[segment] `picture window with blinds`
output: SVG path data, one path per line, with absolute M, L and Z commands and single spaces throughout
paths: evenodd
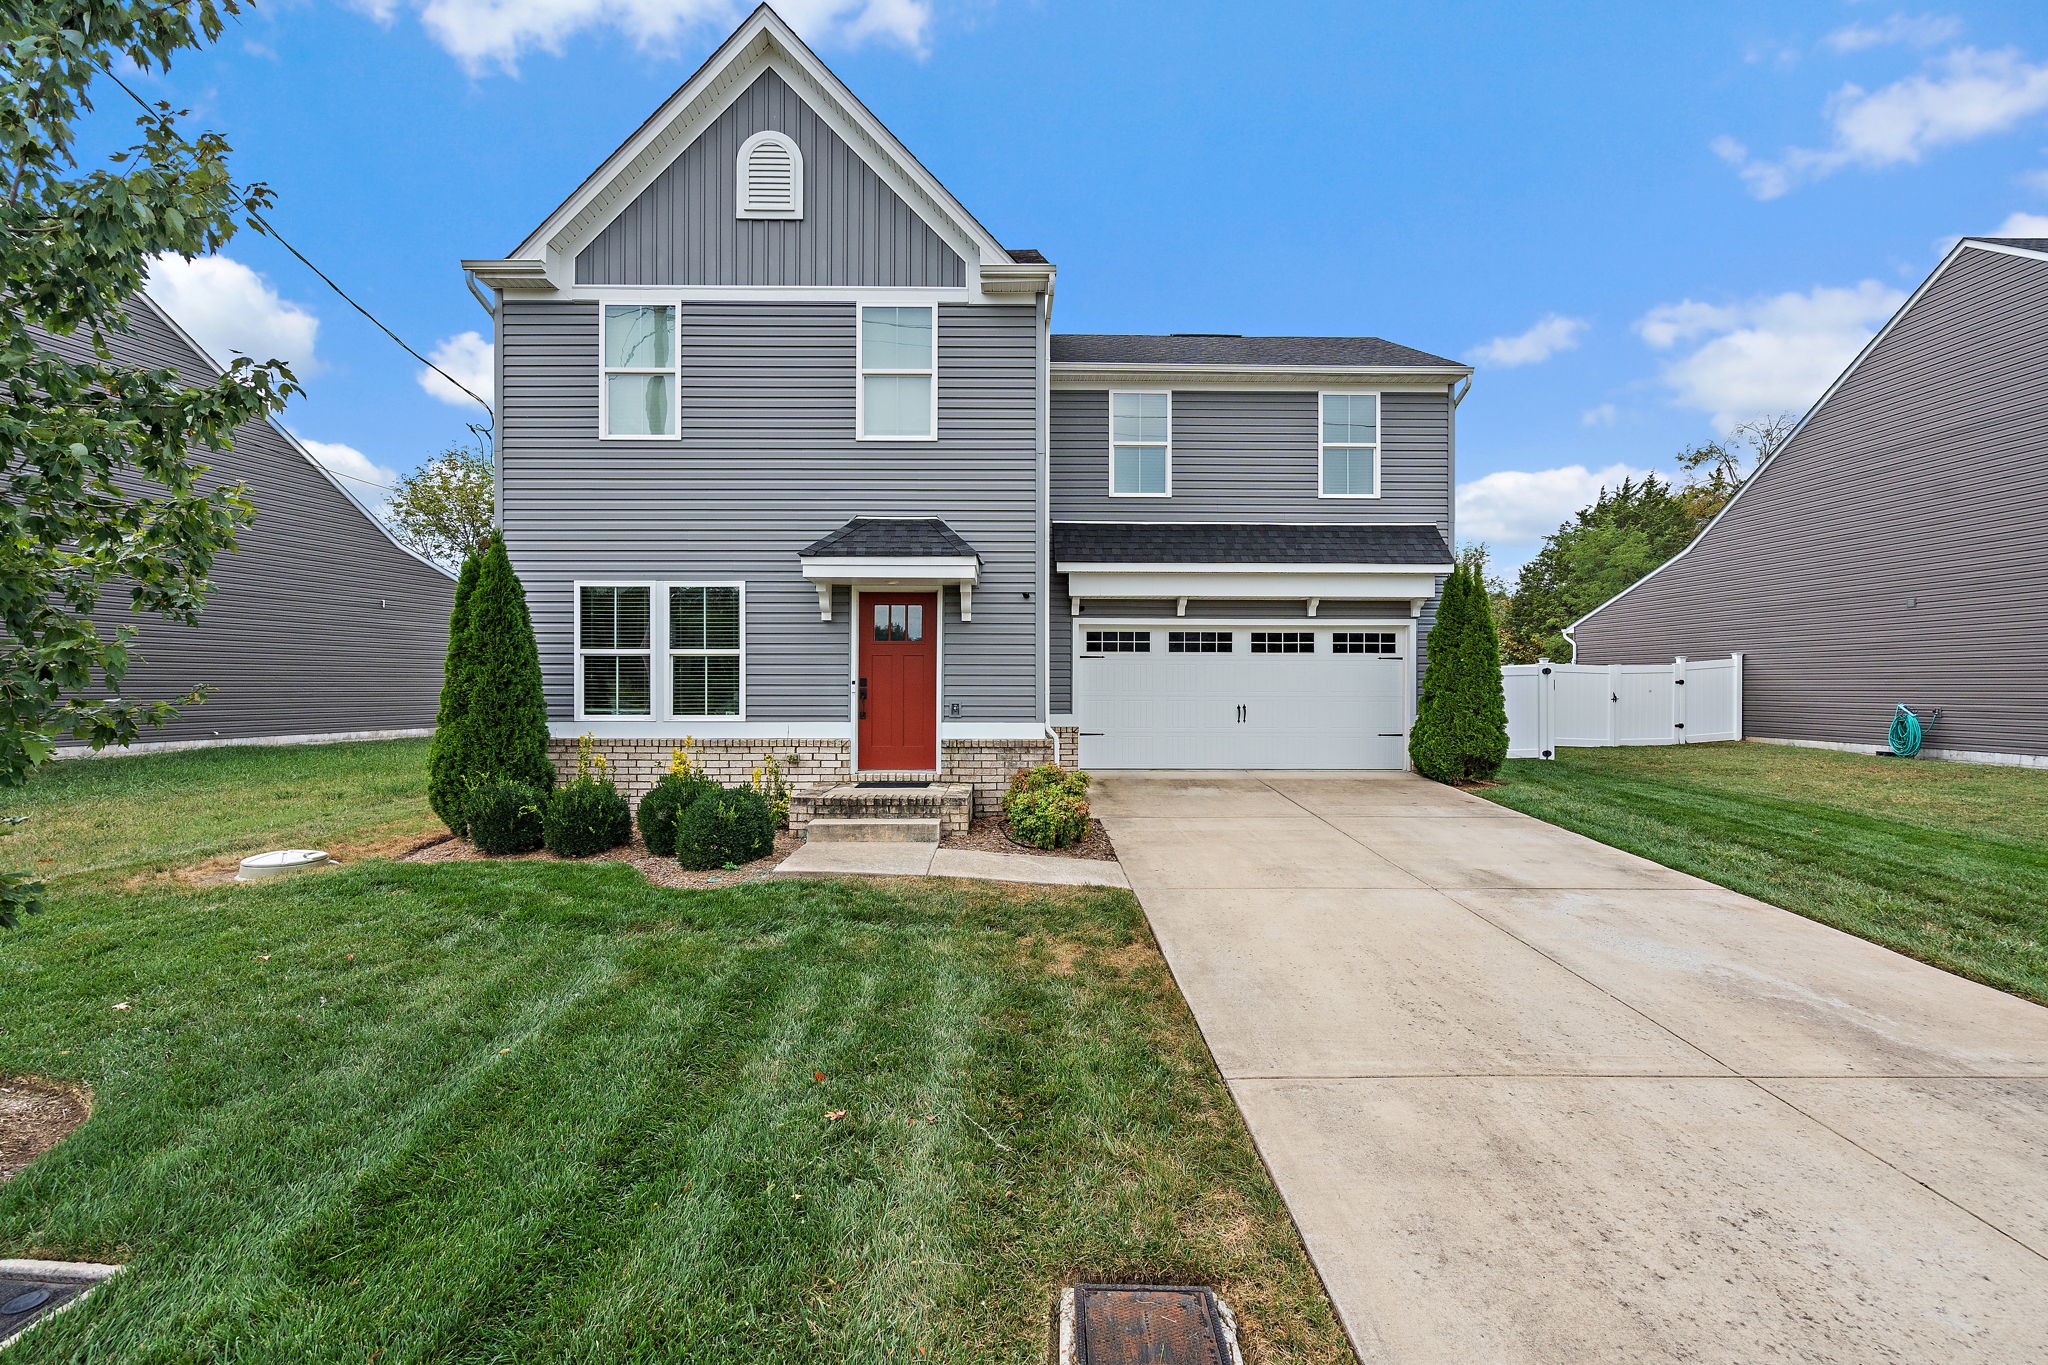
M 627 304 L 603 306 L 602 375 L 600 394 L 600 435 L 610 439 L 674 439 L 679 427 L 678 310 L 674 305 Z
M 1233 649 L 1233 637 L 1230 631 L 1173 631 L 1168 633 L 1168 653 L 1230 653 Z
M 1396 636 L 1391 632 L 1335 632 L 1332 636 L 1332 652 L 1336 654 L 1394 655 Z
M 737 159 L 737 217 L 744 219 L 800 219 L 803 215 L 803 164 L 801 152 L 791 138 L 781 132 L 763 131 L 750 136 L 742 145 Z
M 1298 631 L 1253 631 L 1251 635 L 1251 652 L 1255 654 L 1309 654 L 1315 652 L 1315 637 L 1312 632 Z
M 739 718 L 744 714 L 743 683 L 743 589 L 737 584 L 671 585 L 668 589 L 671 685 L 670 711 L 673 719 Z
M 1096 654 L 1119 653 L 1150 653 L 1151 635 L 1148 631 L 1091 630 L 1085 632 L 1085 652 Z
M 588 717 L 623 716 L 652 716 L 651 679 L 651 585 L 584 584 L 577 587 L 577 660 L 580 715 Z

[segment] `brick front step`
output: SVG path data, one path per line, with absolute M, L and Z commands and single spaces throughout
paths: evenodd
M 943 834 L 965 835 L 973 818 L 976 794 L 972 787 L 963 783 L 936 783 L 921 787 L 899 788 L 864 786 L 852 782 L 828 787 L 803 790 L 791 794 L 790 823 L 792 830 L 806 831 L 813 823 L 825 820 L 844 822 L 928 821 L 938 826 Z
M 941 836 L 941 821 L 937 818 L 860 818 L 814 817 L 805 825 L 805 839 L 811 842 L 920 843 L 937 845 Z

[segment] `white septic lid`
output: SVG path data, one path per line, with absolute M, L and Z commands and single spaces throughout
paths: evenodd
M 283 875 L 332 862 L 327 852 L 310 849 L 289 849 L 262 853 L 241 860 L 237 881 L 248 881 Z

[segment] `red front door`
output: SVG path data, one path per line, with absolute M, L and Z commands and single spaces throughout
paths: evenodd
M 862 593 L 856 628 L 859 634 L 858 765 L 864 771 L 903 770 L 929 771 L 937 768 L 937 595 L 933 593 Z

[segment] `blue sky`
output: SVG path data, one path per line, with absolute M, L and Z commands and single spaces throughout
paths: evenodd
M 1113 4 L 1031 0 L 801 0 L 782 9 L 850 86 L 1005 243 L 1042 248 L 1060 267 L 1056 330 L 1372 334 L 1476 362 L 1481 373 L 1460 414 L 1461 537 L 1487 539 L 1510 569 L 1606 478 L 1671 466 L 1673 452 L 1758 413 L 1802 410 L 1961 233 L 2048 233 L 2048 5 L 2007 2 L 1903 8 L 1863 3 L 1578 4 L 1569 8 L 1475 4 Z M 505 253 L 700 62 L 748 8 L 715 0 L 295 0 L 266 5 L 145 89 L 229 137 L 239 173 L 274 187 L 278 228 L 411 343 L 487 383 L 489 320 L 465 290 L 457 260 Z M 309 391 L 284 420 L 342 472 L 384 482 L 459 437 L 477 409 L 430 393 L 417 366 L 270 241 L 245 233 L 218 260 L 164 268 L 152 288 L 208 344 L 297 360 Z

